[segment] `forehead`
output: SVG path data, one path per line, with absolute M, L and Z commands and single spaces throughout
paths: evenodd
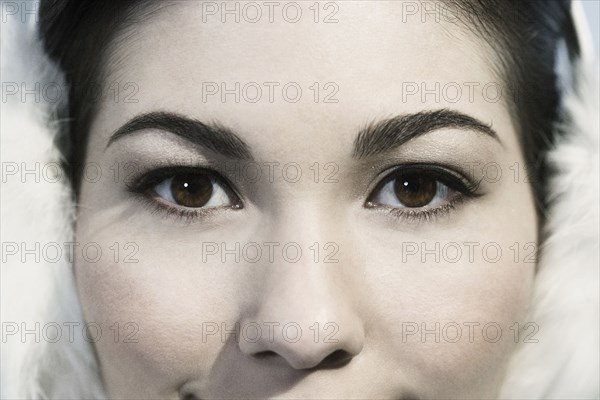
M 318 132 L 338 143 L 350 143 L 357 128 L 374 119 L 429 109 L 450 108 L 465 112 L 510 133 L 512 126 L 503 98 L 498 102 L 497 90 L 500 84 L 491 67 L 489 50 L 480 39 L 431 12 L 439 3 L 388 1 L 311 2 L 224 2 L 181 1 L 162 8 L 148 19 L 130 29 L 131 34 L 117 41 L 107 66 L 108 77 L 105 85 L 130 83 L 136 102 L 103 101 L 98 115 L 111 116 L 101 127 L 104 137 L 134 115 L 157 109 L 175 111 L 203 120 L 216 120 L 244 133 L 249 143 L 299 140 L 309 132 Z

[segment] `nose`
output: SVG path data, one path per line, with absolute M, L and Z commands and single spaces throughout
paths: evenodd
M 297 370 L 338 368 L 347 364 L 362 351 L 364 340 L 364 327 L 356 307 L 358 290 L 352 287 L 348 265 L 340 257 L 337 263 L 316 263 L 311 254 L 294 263 L 281 263 L 265 266 L 264 274 L 256 301 L 249 305 L 240 321 L 242 327 L 253 326 L 252 334 L 242 335 L 238 345 L 243 353 L 263 362 L 283 361 L 290 367 Z M 260 335 L 253 334 L 260 329 Z

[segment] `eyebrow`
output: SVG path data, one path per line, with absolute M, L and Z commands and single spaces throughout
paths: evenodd
M 229 129 L 219 124 L 213 123 L 209 124 L 171 112 L 151 112 L 134 117 L 123 125 L 111 135 L 106 148 L 118 140 L 139 131 L 147 129 L 156 129 L 167 131 L 185 139 L 188 141 L 229 158 L 245 160 L 253 160 L 249 145 Z
M 498 136 L 491 126 L 463 113 L 447 109 L 427 111 L 397 116 L 381 121 L 369 124 L 360 131 L 354 142 L 353 158 L 362 159 L 388 152 L 402 145 L 412 139 L 441 128 L 455 128 L 469 130 L 481 133 L 490 137 L 502 144 Z
M 354 142 L 353 158 L 362 159 L 388 152 L 402 145 L 411 139 L 442 128 L 456 128 L 469 130 L 481 133 L 493 138 L 502 144 L 498 136 L 491 126 L 463 113 L 445 109 L 396 116 L 385 120 L 372 123 L 361 129 Z M 207 124 L 197 120 L 174 113 L 157 111 L 138 115 L 123 125 L 111 135 L 106 148 L 119 139 L 145 129 L 157 129 L 170 132 L 195 144 L 232 159 L 253 160 L 250 148 L 241 138 L 228 128 L 216 123 Z

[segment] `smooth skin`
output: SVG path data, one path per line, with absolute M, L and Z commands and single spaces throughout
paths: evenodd
M 101 324 L 104 334 L 95 344 L 108 396 L 112 398 L 394 398 L 491 398 L 497 395 L 509 356 L 515 345 L 514 323 L 521 324 L 529 300 L 535 268 L 523 247 L 537 241 L 537 223 L 531 188 L 523 177 L 523 159 L 515 121 L 506 98 L 492 102 L 495 93 L 481 90 L 487 83 L 502 84 L 494 72 L 494 53 L 481 39 L 457 25 L 403 14 L 402 2 L 338 2 L 337 23 L 314 23 L 311 2 L 301 2 L 304 17 L 297 23 L 286 22 L 276 8 L 272 24 L 265 15 L 258 23 L 222 21 L 219 14 L 203 19 L 203 1 L 190 1 L 168 6 L 136 25 L 110 49 L 104 84 L 134 82 L 139 89 L 133 102 L 117 101 L 108 90 L 92 122 L 86 160 L 101 169 L 101 178 L 82 180 L 76 230 L 78 243 L 97 243 L 104 252 L 96 263 L 78 253 L 74 269 L 86 320 Z M 415 163 L 441 166 L 477 183 L 476 195 L 444 208 L 450 195 L 406 216 L 390 188 L 373 196 L 393 168 Z M 111 135 L 133 118 L 151 112 L 171 113 L 207 124 L 221 124 L 243 141 L 263 174 L 257 181 L 223 166 L 227 162 L 246 166 L 249 160 L 237 161 L 162 128 L 142 129 L 123 136 L 108 145 Z M 498 138 L 467 127 L 442 126 L 372 156 L 358 157 L 353 153 L 357 136 L 363 128 L 389 118 L 436 110 L 451 110 L 490 126 Z M 214 206 L 191 211 L 168 200 L 170 186 L 161 181 L 142 194 L 129 190 L 138 177 L 158 168 L 175 165 L 208 168 L 225 178 L 236 197 L 224 190 L 212 199 Z M 262 99 L 256 102 L 205 95 L 206 82 L 226 82 L 228 88 L 254 81 L 264 88 Z M 435 83 L 461 85 L 463 95 L 407 95 L 407 84 L 435 88 Z M 336 83 L 338 103 L 325 103 L 323 85 L 317 103 L 310 85 Z M 295 104 L 281 97 L 281 86 L 295 81 L 304 92 Z M 260 260 L 254 261 L 255 250 L 241 251 L 249 243 L 257 243 L 263 252 Z M 286 163 L 297 163 L 303 176 L 295 182 L 295 170 L 281 170 Z M 270 103 L 264 82 L 280 82 Z M 456 259 L 454 250 L 446 244 L 455 242 L 463 253 Z M 115 179 L 115 166 L 135 165 L 133 172 L 124 167 Z M 471 98 L 465 82 L 478 83 Z M 417 214 L 438 206 L 447 212 Z M 273 258 L 268 257 L 268 243 L 274 243 Z M 238 258 L 222 249 L 237 249 Z M 501 177 L 488 167 L 498 165 Z M 496 342 L 496 324 L 503 330 Z M 295 247 L 303 249 L 297 260 Z M 515 165 L 522 171 L 516 180 Z

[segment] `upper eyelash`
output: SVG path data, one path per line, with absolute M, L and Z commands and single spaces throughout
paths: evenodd
M 143 174 L 135 178 L 129 183 L 127 185 L 128 190 L 135 193 L 142 193 L 163 181 L 178 174 L 186 174 L 184 173 L 196 174 L 203 173 L 212 177 L 221 182 L 224 181 L 227 185 L 231 185 L 215 171 L 209 169 L 197 167 L 183 166 L 170 166 L 168 167 L 164 167 L 152 170 Z
M 478 190 L 483 178 L 476 182 L 466 178 L 461 174 L 446 167 L 434 164 L 413 163 L 393 167 L 376 186 L 371 193 L 374 193 L 382 188 L 386 184 L 403 173 L 410 172 L 424 172 L 428 175 L 436 178 L 450 188 L 458 191 L 470 197 L 477 197 L 481 195 Z
M 472 198 L 482 196 L 477 191 L 482 180 L 475 182 L 463 177 L 459 173 L 451 171 L 446 167 L 433 164 L 414 163 L 396 166 L 378 183 L 365 203 L 366 207 L 377 207 L 385 209 L 394 217 L 410 222 L 430 222 L 436 218 L 447 214 L 466 198 Z M 384 185 L 397 178 L 402 173 L 419 171 L 425 172 L 440 182 L 452 189 L 459 192 L 461 196 L 457 196 L 451 201 L 438 207 L 418 209 L 407 209 L 375 204 L 370 200 Z M 181 166 L 170 166 L 156 169 L 146 173 L 127 184 L 128 191 L 138 194 L 147 205 L 153 207 L 155 212 L 165 212 L 167 216 L 189 222 L 201 215 L 211 212 L 202 208 L 194 209 L 173 207 L 155 200 L 148 195 L 148 191 L 164 180 L 178 174 L 187 173 L 205 173 L 224 185 L 224 189 L 234 195 L 242 203 L 242 198 L 235 190 L 232 184 L 216 171 L 201 167 Z
M 179 206 L 172 206 L 151 197 L 148 192 L 164 180 L 179 174 L 200 174 L 204 173 L 217 181 L 229 195 L 233 195 L 239 202 L 240 207 L 243 203 L 241 197 L 230 182 L 216 171 L 201 167 L 181 166 L 169 166 L 155 169 L 145 173 L 140 176 L 133 179 L 127 186 L 128 191 L 138 196 L 143 203 L 152 209 L 154 213 L 162 212 L 167 217 L 175 217 L 177 221 L 191 222 L 196 218 L 202 215 L 209 215 L 213 210 L 210 208 L 197 208 L 193 209 Z
M 395 166 L 392 171 L 385 176 L 377 185 L 367 200 L 364 206 L 371 207 L 377 207 L 385 210 L 394 217 L 408 223 L 431 222 L 440 217 L 447 215 L 458 205 L 469 198 L 475 198 L 483 195 L 477 191 L 482 181 L 474 182 L 466 178 L 462 177 L 457 172 L 452 172 L 446 167 L 430 164 L 406 164 L 401 166 Z M 428 208 L 401 208 L 383 205 L 379 205 L 373 202 L 371 198 L 388 183 L 394 179 L 397 179 L 402 173 L 420 171 L 427 172 L 428 175 L 433 175 L 436 180 L 454 190 L 460 193 L 447 203 L 436 207 Z M 451 183 L 447 182 L 448 178 L 450 178 Z
M 135 193 L 143 193 L 160 183 L 164 180 L 179 174 L 206 174 L 222 185 L 225 191 L 229 194 L 234 196 L 242 202 L 243 197 L 238 192 L 233 184 L 226 178 L 216 171 L 201 167 L 177 166 L 172 166 L 156 169 L 146 173 L 139 177 L 134 179 L 133 182 L 127 185 L 128 191 Z

